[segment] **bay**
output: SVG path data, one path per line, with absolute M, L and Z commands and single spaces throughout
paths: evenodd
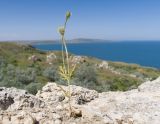
M 139 41 L 118 42 L 98 42 L 98 41 L 95 43 L 72 43 L 68 44 L 68 47 L 69 51 L 77 55 L 82 55 L 95 57 L 100 59 L 114 61 L 118 61 L 130 63 L 134 63 L 139 64 L 143 66 L 147 66 L 151 67 L 160 68 L 160 42 L 156 41 L 138 42 Z M 61 50 L 61 44 L 46 44 L 42 43 L 44 44 L 38 44 L 32 45 L 38 49 L 43 50 Z

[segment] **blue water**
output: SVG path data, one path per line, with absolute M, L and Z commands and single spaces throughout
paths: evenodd
M 106 43 L 86 43 L 72 44 L 68 44 L 68 47 L 69 51 L 75 54 L 79 55 L 83 55 L 95 57 L 106 60 L 116 61 L 120 61 L 130 63 L 135 63 L 139 64 L 143 66 L 148 66 L 153 67 L 160 68 L 160 42 L 108 42 Z M 59 44 L 40 44 L 38 45 L 32 45 L 35 47 L 42 50 L 61 50 L 61 45 Z

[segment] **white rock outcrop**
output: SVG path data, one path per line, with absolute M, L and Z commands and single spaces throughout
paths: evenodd
M 103 61 L 97 66 L 101 69 L 108 69 L 109 67 L 108 62 L 107 61 Z
M 38 124 L 36 123 L 43 124 L 159 124 L 160 122 L 160 78 L 152 81 L 145 82 L 136 89 L 130 91 L 122 92 L 108 92 L 98 93 L 94 90 L 90 90 L 77 86 L 71 86 L 72 90 L 72 96 L 71 100 L 72 106 L 82 113 L 80 117 L 74 118 L 70 118 L 68 114 L 68 99 L 64 95 L 61 89 L 67 90 L 69 88 L 66 86 L 60 86 L 54 83 L 49 83 L 45 86 L 38 92 L 36 96 L 31 95 L 27 93 L 27 92 L 23 90 L 19 90 L 15 88 L 0 88 L 0 124 Z
M 0 110 L 8 110 L 6 109 L 13 110 L 21 110 L 27 108 L 39 107 L 38 108 L 44 107 L 44 102 L 40 100 L 41 99 L 35 97 L 35 96 L 30 94 L 24 90 L 17 89 L 12 87 L 13 88 L 10 88 L 0 87 Z
M 31 61 L 36 62 L 37 61 L 41 61 L 41 59 L 35 55 L 31 55 L 33 56 L 28 57 L 28 60 Z
M 86 62 L 87 57 L 83 56 L 70 56 L 71 63 L 74 65 L 74 64 L 78 64 Z
M 56 53 L 49 53 L 46 57 L 46 62 L 50 64 L 52 64 L 57 58 L 58 57 L 54 54 Z

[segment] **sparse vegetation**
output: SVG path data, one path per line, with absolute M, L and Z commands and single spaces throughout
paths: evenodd
M 77 85 L 92 89 L 94 89 L 94 87 L 96 87 L 98 81 L 97 80 L 97 76 L 95 68 L 92 66 L 84 64 L 82 64 L 82 66 L 81 64 L 77 70 L 76 70 L 74 79 L 73 84 L 74 82 L 76 86 Z
M 29 45 L 25 45 L 13 43 L 1 42 L 0 45 L 0 86 L 11 87 L 15 87 L 23 89 L 27 89 L 30 93 L 34 93 L 48 82 L 55 81 L 59 84 L 65 84 L 65 82 L 60 79 L 60 75 L 58 74 L 58 70 L 59 66 L 63 63 L 61 56 L 61 52 L 57 51 L 53 51 L 45 52 L 37 50 Z M 140 84 L 148 79 L 152 80 L 160 76 L 160 70 L 153 68 L 143 67 L 138 65 L 119 62 L 108 62 L 110 69 L 101 69 L 97 67 L 102 61 L 98 59 L 89 57 L 84 57 L 85 61 L 76 65 L 75 74 L 71 81 L 73 85 L 78 85 L 92 89 L 94 89 L 100 92 L 108 91 L 113 90 L 128 90 L 136 87 Z M 53 53 L 56 55 L 56 59 L 51 64 L 47 63 L 46 57 L 49 53 Z M 28 59 L 33 56 L 39 58 L 39 60 L 33 61 Z M 73 57 L 73 54 L 68 55 Z M 115 71 L 120 73 L 114 73 L 114 71 Z
M 48 79 L 50 80 L 48 81 L 54 82 L 59 80 L 59 76 L 57 70 L 59 69 L 53 66 L 50 67 L 48 67 L 44 70 L 43 75 L 45 77 Z

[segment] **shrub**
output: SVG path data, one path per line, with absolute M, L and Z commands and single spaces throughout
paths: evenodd
M 39 90 L 44 86 L 40 83 L 32 83 L 28 84 L 25 88 L 28 92 L 32 94 L 36 94 L 38 90 Z
M 4 77 L 4 68 L 1 68 L 0 66 L 0 81 L 2 81 Z
M 15 66 L 11 64 L 8 64 L 7 69 L 6 67 L 6 72 L 7 78 L 11 80 L 12 79 L 13 80 L 15 78 L 16 70 Z
M 100 80 L 97 81 L 101 83 L 93 89 L 99 92 L 106 92 L 110 91 L 110 87 L 111 83 L 108 83 L 110 82 L 104 79 L 102 80 L 98 79 Z
M 24 86 L 21 82 L 17 82 L 16 79 L 17 78 L 11 78 L 5 75 L 1 81 L 0 83 L 0 87 L 11 87 L 22 88 L 23 90 Z
M 0 56 L 0 67 L 3 67 L 7 64 L 5 59 L 4 58 Z
M 140 84 L 137 84 L 137 80 L 132 79 L 128 79 L 127 77 L 123 78 L 118 78 L 114 79 L 110 87 L 112 91 L 118 91 L 116 90 L 122 91 L 124 91 L 135 88 Z
M 35 70 L 31 68 L 27 68 L 29 69 L 23 70 L 17 69 L 16 72 L 16 78 L 18 82 L 22 82 L 21 83 L 26 85 L 32 82 L 35 82 L 36 76 Z
M 78 85 L 89 88 L 92 88 L 93 90 L 93 86 L 94 88 L 96 84 L 97 86 L 97 75 L 94 67 L 89 65 L 83 64 L 77 69 L 77 71 L 75 73 L 75 84 Z
M 44 70 L 43 75 L 44 76 L 50 80 L 50 81 L 54 81 L 53 82 L 58 80 L 59 78 L 59 76 L 57 72 L 57 67 L 56 69 L 53 65 L 52 67 L 49 67 Z

